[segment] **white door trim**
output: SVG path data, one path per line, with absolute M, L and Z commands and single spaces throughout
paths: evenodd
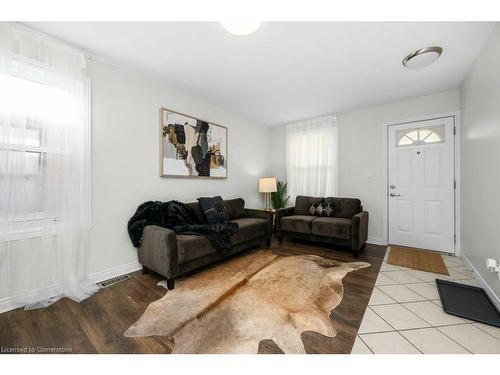
M 392 125 L 398 125 L 413 122 L 425 121 L 447 117 L 453 117 L 456 131 L 455 140 L 455 167 L 454 169 L 456 185 L 454 202 L 455 204 L 455 223 L 454 227 L 456 236 L 455 251 L 456 256 L 460 256 L 460 206 L 459 202 L 460 192 L 460 155 L 459 151 L 460 145 L 459 139 L 460 131 L 460 111 L 453 111 L 451 112 L 442 113 L 431 115 L 426 115 L 398 120 L 389 121 L 382 124 L 382 161 L 383 181 L 382 200 L 383 204 L 382 208 L 383 218 L 383 243 L 387 245 L 388 241 L 389 224 L 388 223 L 389 218 L 388 209 L 388 155 L 388 127 Z

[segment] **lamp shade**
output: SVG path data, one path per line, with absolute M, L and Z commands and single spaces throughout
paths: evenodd
M 276 180 L 277 179 L 270 177 L 272 178 L 260 178 L 259 181 L 259 192 L 262 193 L 266 193 L 275 192 L 277 191 Z

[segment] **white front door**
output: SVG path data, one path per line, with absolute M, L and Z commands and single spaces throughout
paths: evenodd
M 455 213 L 454 196 L 455 192 L 454 161 L 454 117 L 449 117 L 388 126 L 388 180 L 389 224 L 389 243 L 450 253 L 454 253 L 454 221 Z

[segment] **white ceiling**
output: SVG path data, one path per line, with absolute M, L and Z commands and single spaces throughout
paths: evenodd
M 116 23 L 79 23 L 35 22 L 28 25 L 86 50 L 92 54 L 126 69 L 138 71 L 164 81 L 167 85 L 198 96 L 205 100 L 267 125 L 274 125 L 437 92 L 460 87 L 464 79 L 493 28 L 493 23 L 456 22 L 452 23 L 308 23 L 264 23 L 256 33 L 243 37 L 233 36 L 226 32 L 219 23 L 208 22 Z M 404 68 L 401 62 L 406 55 L 417 49 L 433 45 L 444 47 L 443 55 L 432 65 L 419 71 Z

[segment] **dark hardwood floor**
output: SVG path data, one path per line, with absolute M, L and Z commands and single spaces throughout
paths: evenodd
M 103 289 L 85 301 L 77 303 L 67 299 L 63 299 L 44 309 L 26 311 L 19 309 L 0 314 L 0 346 L 5 354 L 5 348 L 17 348 L 21 351 L 72 353 L 170 353 L 169 339 L 157 336 L 134 338 L 128 338 L 123 335 L 124 331 L 138 319 L 150 303 L 162 297 L 166 291 L 156 285 L 162 277 L 152 274 L 143 275 L 140 271 L 131 274 L 132 278 L 119 284 Z M 307 353 L 350 353 L 358 329 L 375 283 L 385 252 L 385 247 L 368 244 L 357 260 L 369 262 L 371 267 L 350 273 L 343 279 L 344 296 L 339 306 L 333 310 L 330 316 L 338 330 L 336 337 L 330 338 L 311 332 L 303 332 L 302 337 Z M 348 251 L 329 246 L 303 242 L 285 241 L 282 245 L 274 240 L 270 248 L 277 253 L 310 253 L 341 261 L 355 261 Z M 282 351 L 270 340 L 262 340 L 259 346 L 259 353 L 279 353 Z

